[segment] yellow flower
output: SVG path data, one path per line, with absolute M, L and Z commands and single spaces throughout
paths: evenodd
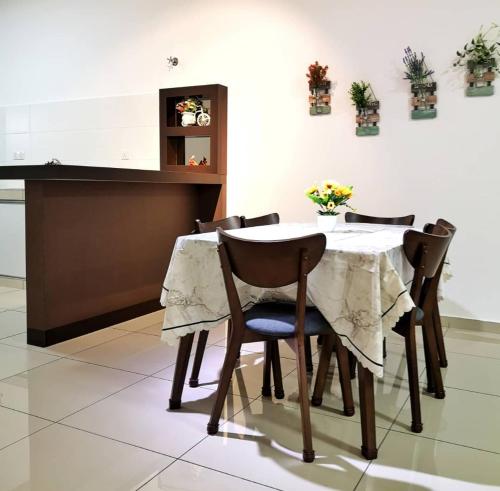
M 323 188 L 330 189 L 335 189 L 338 185 L 335 181 L 331 180 L 325 180 L 323 183 Z
M 323 200 L 329 199 L 328 198 L 328 194 L 322 191 L 319 194 L 320 198 Z
M 352 196 L 352 191 L 349 187 L 345 186 L 344 185 L 341 189 L 342 195 L 349 198 Z
M 322 192 L 323 193 L 328 195 L 332 194 L 332 189 L 327 187 L 323 187 Z
M 339 197 L 342 196 L 342 189 L 340 188 L 338 188 L 334 190 L 334 192 L 335 196 Z
M 333 210 L 335 207 L 335 203 L 331 201 L 327 204 L 327 209 L 329 210 Z
M 318 187 L 315 185 L 314 185 L 306 189 L 305 194 L 307 195 L 314 194 L 318 191 Z

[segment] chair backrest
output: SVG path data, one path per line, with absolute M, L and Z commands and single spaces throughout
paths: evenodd
M 195 222 L 196 232 L 199 233 L 203 233 L 214 232 L 218 228 L 225 230 L 236 229 L 241 228 L 241 218 L 238 216 L 232 216 L 227 218 L 215 221 L 209 222 L 201 222 L 198 218 Z
M 345 219 L 346 223 L 367 223 L 376 224 L 399 225 L 403 225 L 412 226 L 415 219 L 415 215 L 410 215 L 398 217 L 377 217 L 359 214 L 351 212 L 345 212 Z
M 273 213 L 261 216 L 253 218 L 246 218 L 245 216 L 241 216 L 242 227 L 246 228 L 251 227 L 269 225 L 276 224 L 280 223 L 280 218 L 278 213 Z
M 432 285 L 430 285 L 430 288 L 434 293 L 437 301 L 437 296 L 438 288 L 440 280 L 446 259 L 449 247 L 452 241 L 457 229 L 455 226 L 446 220 L 441 218 L 437 220 L 436 224 L 428 223 L 423 228 L 424 232 L 432 234 L 436 227 L 442 227 L 449 231 L 451 237 L 444 255 L 436 273 L 432 280 Z
M 244 282 L 254 286 L 266 288 L 274 288 L 288 285 L 298 281 L 301 273 L 307 275 L 319 262 L 324 252 L 326 245 L 326 236 L 322 234 L 316 234 L 294 239 L 271 241 L 257 241 L 237 238 L 218 229 L 219 251 L 224 250 L 231 272 Z M 304 270 L 301 272 L 299 267 L 301 256 L 304 256 Z M 224 267 L 225 259 L 221 257 L 221 261 Z
M 429 233 L 413 230 L 409 230 L 405 232 L 403 240 L 403 247 L 406 257 L 415 270 L 410 292 L 415 305 L 421 307 L 424 311 L 428 311 L 427 306 L 435 301 L 438 277 L 440 273 L 442 262 L 450 243 L 452 237 L 449 231 L 440 225 L 434 225 L 432 230 L 428 229 Z
M 403 248 L 406 256 L 411 265 L 416 269 L 421 267 L 425 278 L 433 278 L 439 267 L 448 247 L 452 237 L 450 231 L 439 225 L 435 225 L 428 233 L 415 230 L 408 230 L 404 233 L 403 242 Z
M 245 328 L 245 323 L 239 296 L 234 281 L 233 274 L 246 283 L 255 286 L 266 288 L 276 288 L 297 282 L 296 318 L 295 335 L 303 338 L 306 303 L 307 277 L 310 272 L 319 262 L 324 252 L 326 245 L 326 236 L 322 234 L 316 234 L 294 239 L 275 241 L 253 241 L 233 237 L 217 228 L 219 242 L 218 249 L 233 325 L 233 335 L 241 337 Z

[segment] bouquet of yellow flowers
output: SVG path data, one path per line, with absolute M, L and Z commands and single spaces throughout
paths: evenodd
M 347 203 L 353 194 L 352 186 L 345 186 L 337 183 L 331 180 L 325 180 L 321 186 L 314 185 L 307 189 L 305 193 L 307 197 L 320 206 L 318 213 L 320 215 L 326 215 L 335 216 L 339 214 L 338 208 L 343 206 L 354 209 Z

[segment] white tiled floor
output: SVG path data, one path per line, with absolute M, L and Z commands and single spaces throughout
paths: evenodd
M 160 342 L 161 324 L 146 317 L 128 322 L 44 349 L 27 345 L 24 293 L 10 289 L 0 290 L 0 490 L 138 490 L 243 491 L 271 489 L 290 490 L 338 489 L 343 490 L 500 490 L 500 334 L 451 329 L 446 332 L 449 368 L 443 371 L 447 398 L 439 401 L 422 392 L 423 433 L 417 436 L 409 431 L 410 416 L 404 347 L 397 337 L 390 335 L 385 378 L 376 384 L 376 418 L 379 459 L 369 462 L 360 456 L 361 436 L 358 411 L 352 419 L 343 416 L 336 371 L 321 408 L 311 408 L 316 458 L 314 465 L 301 462 L 300 414 L 298 410 L 296 372 L 292 352 L 283 345 L 281 350 L 285 400 L 264 399 L 260 396 L 263 357 L 261 344 L 245 345 L 223 414 L 219 435 L 207 437 L 206 428 L 224 353 L 225 330 L 221 326 L 210 334 L 198 389 L 184 388 L 182 410 L 172 412 L 167 409 L 177 351 Z M 419 350 L 422 383 L 424 376 L 423 353 Z M 357 383 L 352 386 L 357 401 Z

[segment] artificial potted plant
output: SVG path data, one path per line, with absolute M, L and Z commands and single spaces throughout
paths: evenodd
M 194 125 L 196 124 L 196 112 L 198 108 L 199 102 L 194 98 L 189 98 L 185 100 L 176 104 L 176 109 L 181 115 L 181 125 L 184 127 Z
M 363 81 L 358 82 L 353 82 L 349 91 L 350 98 L 357 111 L 356 121 L 357 125 L 356 130 L 356 135 L 360 136 L 379 135 L 379 128 L 377 125 L 380 119 L 378 112 L 380 105 L 379 101 L 375 99 L 373 91 L 371 88 L 370 84 Z
M 425 61 L 425 57 L 421 51 L 420 57 L 408 46 L 404 51 L 403 62 L 405 66 L 405 74 L 404 79 L 411 81 L 411 90 L 413 94 L 412 103 L 413 109 L 411 115 L 411 119 L 428 119 L 435 118 L 437 114 L 435 106 L 437 99 L 435 92 L 437 88 L 437 83 L 431 78 L 434 71 L 428 68 Z
M 329 93 L 331 82 L 327 77 L 328 65 L 323 66 L 317 61 L 308 67 L 308 73 L 306 74 L 311 95 L 309 96 L 310 110 L 310 115 L 329 114 L 331 111 L 330 101 L 331 103 L 331 97 Z
M 454 67 L 466 66 L 468 70 L 467 79 L 468 86 L 466 90 L 466 96 L 486 96 L 493 95 L 494 91 L 494 87 L 492 83 L 495 79 L 495 73 L 500 71 L 498 65 L 498 60 L 500 56 L 500 43 L 497 41 L 500 36 L 500 29 L 498 25 L 493 24 L 484 32 L 482 25 L 478 34 L 469 42 L 464 45 L 463 50 L 456 51 L 457 57 L 453 65 Z
M 314 185 L 306 190 L 306 196 L 319 206 L 317 221 L 319 229 L 324 232 L 330 232 L 335 229 L 337 221 L 337 217 L 340 213 L 339 208 L 343 207 L 347 207 L 352 209 L 348 203 L 353 194 L 352 186 L 345 186 L 337 183 L 331 180 L 325 180 L 321 186 Z

